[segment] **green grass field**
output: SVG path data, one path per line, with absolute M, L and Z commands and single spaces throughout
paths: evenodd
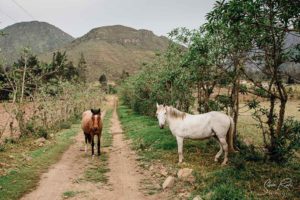
M 173 193 L 177 193 L 183 187 L 190 191 L 193 196 L 200 195 L 204 199 L 265 199 L 297 199 L 300 180 L 300 176 L 299 172 L 300 168 L 299 162 L 295 162 L 279 165 L 265 161 L 262 155 L 251 152 L 251 149 L 246 149 L 237 154 L 230 155 L 229 161 L 229 165 L 225 167 L 221 167 L 220 163 L 214 163 L 214 157 L 218 150 L 218 144 L 213 140 L 195 141 L 189 140 L 185 140 L 184 145 L 184 155 L 185 159 L 183 164 L 178 165 L 177 145 L 175 139 L 168 129 L 159 129 L 156 118 L 138 115 L 125 106 L 120 106 L 118 109 L 119 116 L 126 136 L 132 140 L 132 146 L 139 154 L 141 162 L 152 163 L 161 162 L 166 166 L 170 167 L 174 170 L 185 167 L 193 168 L 196 181 L 194 185 L 187 183 L 182 184 L 177 183 L 173 189 Z M 288 188 L 280 187 L 280 183 L 287 180 L 292 180 L 292 186 Z M 273 188 L 268 183 L 276 184 Z

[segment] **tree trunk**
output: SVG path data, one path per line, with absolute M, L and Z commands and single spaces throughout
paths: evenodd
M 23 101 L 24 96 L 25 84 L 26 75 L 27 65 L 27 61 L 26 56 L 25 54 L 24 59 L 25 63 L 23 73 L 22 81 L 21 92 L 20 103 L 24 102 Z

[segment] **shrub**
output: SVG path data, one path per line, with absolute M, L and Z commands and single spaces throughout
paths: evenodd
M 0 152 L 4 152 L 5 150 L 5 146 L 2 144 L 0 144 Z
M 34 128 L 34 124 L 32 122 L 28 122 L 26 125 L 26 129 L 27 133 L 34 133 L 35 132 Z
M 244 170 L 245 168 L 245 158 L 240 154 L 236 155 L 231 159 L 231 161 L 232 165 L 236 168 L 234 169 L 240 170 Z
M 7 144 L 13 144 L 17 143 L 17 140 L 14 138 L 5 138 L 4 143 Z
M 256 151 L 255 147 L 252 145 L 247 146 L 243 141 L 238 138 L 237 139 L 237 146 L 239 149 L 239 151 L 241 158 L 235 158 L 238 159 L 244 159 L 246 161 L 261 161 L 263 160 L 263 156 L 261 152 Z
M 60 129 L 67 129 L 71 128 L 71 122 L 67 121 L 64 121 L 60 123 Z
M 48 137 L 48 130 L 47 129 L 43 127 L 39 127 L 36 132 L 36 135 L 39 137 L 44 137 L 46 140 Z
M 269 149 L 270 153 L 270 160 L 273 161 L 280 163 L 284 163 L 286 162 L 292 158 L 295 151 L 299 150 L 300 146 L 300 122 L 291 118 L 289 118 L 285 120 L 285 121 L 279 136 L 276 139 L 276 145 L 273 149 Z

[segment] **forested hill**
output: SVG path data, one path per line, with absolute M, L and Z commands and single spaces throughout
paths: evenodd
M 11 63 L 20 57 L 22 49 L 28 46 L 33 54 L 39 54 L 54 50 L 62 47 L 66 44 L 70 42 L 75 38 L 56 27 L 48 23 L 44 22 L 33 21 L 31 22 L 23 22 L 14 24 L 5 28 L 1 30 L 5 36 L 0 38 L 0 45 L 1 51 L 0 55 L 3 60 L 7 63 Z
M 67 50 L 68 59 L 77 62 L 79 59 L 82 52 L 88 65 L 88 77 L 95 81 L 104 73 L 111 79 L 118 79 L 120 76 L 123 70 L 132 73 L 139 69 L 143 62 L 149 61 L 154 57 L 156 52 L 163 51 L 168 47 L 169 41 L 166 37 L 161 36 L 157 36 L 151 31 L 142 29 L 138 30 L 128 27 L 120 25 L 116 25 L 112 26 L 106 26 L 93 29 L 83 36 L 71 42 L 60 50 Z M 46 60 L 52 57 L 50 52 L 48 54 L 41 57 Z

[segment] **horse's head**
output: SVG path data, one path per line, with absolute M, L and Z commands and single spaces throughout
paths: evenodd
M 91 109 L 92 115 L 92 127 L 93 131 L 97 132 L 97 130 L 98 132 L 100 128 L 101 112 L 100 108 L 98 109 Z
M 165 105 L 159 105 L 158 102 L 156 106 L 157 106 L 156 116 L 158 120 L 159 124 L 159 126 L 162 130 L 163 129 L 166 121 L 166 116 L 167 110 Z

